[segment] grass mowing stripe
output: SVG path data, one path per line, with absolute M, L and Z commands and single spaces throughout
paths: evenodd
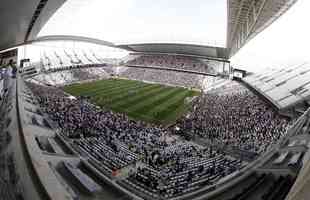
M 146 101 L 146 100 L 154 97 L 154 95 L 167 89 L 168 88 L 159 85 L 157 88 L 153 89 L 137 95 L 132 98 L 128 99 L 124 99 L 124 100 L 116 104 L 114 104 L 113 103 L 112 108 L 119 111 L 126 109 L 131 106 L 136 104 L 137 102 Z
M 179 108 L 180 109 L 185 109 L 186 105 L 185 106 L 184 100 L 186 96 L 191 96 L 196 92 L 192 91 L 186 91 L 186 93 L 179 97 L 176 101 L 172 103 L 164 109 L 163 109 L 156 114 L 156 117 L 157 119 L 166 120 L 172 116 L 173 116 L 174 120 L 176 117 L 175 115 Z
M 136 83 L 132 83 L 118 82 L 108 82 L 110 83 L 100 84 L 95 87 L 97 89 L 85 91 L 84 94 L 87 94 L 96 93 L 100 91 L 109 89 L 119 87 L 125 85 L 129 85 L 134 84 Z
M 143 114 L 144 111 L 144 114 L 147 108 L 145 110 L 144 108 L 149 105 L 158 100 L 163 99 L 164 99 L 172 93 L 179 89 L 175 88 L 167 88 L 161 92 L 157 93 L 155 94 L 157 95 L 148 96 L 146 100 L 140 101 L 136 104 L 133 104 L 131 105 L 127 108 L 125 108 L 126 112 L 132 115 L 133 116 L 135 116 L 135 114 Z
M 115 96 L 127 94 L 128 91 L 131 90 L 138 89 L 142 87 L 145 87 L 146 85 L 142 83 L 136 83 L 138 84 L 131 85 L 127 87 L 123 87 L 116 89 L 118 88 L 114 88 L 114 90 L 110 89 L 112 90 L 105 91 L 95 95 L 94 98 L 95 99 L 102 99 L 104 101 L 106 99 L 112 99 L 109 97 L 113 97 Z
M 88 92 L 88 96 L 97 96 L 99 94 L 107 93 L 116 91 L 117 90 L 121 89 L 124 88 L 122 89 L 133 87 L 131 86 L 139 85 L 139 83 L 121 83 L 123 84 L 116 85 L 112 85 L 107 87 L 103 87 L 97 90 L 92 92 Z
M 171 103 L 172 102 L 176 102 L 180 103 L 180 106 L 183 106 L 184 104 L 183 102 L 189 91 L 188 90 L 184 90 L 180 92 L 174 98 L 170 98 L 170 99 L 166 101 L 170 103 L 165 103 L 165 105 L 162 104 L 157 106 L 157 110 L 158 109 L 156 112 L 153 108 L 152 111 L 146 112 L 133 112 L 132 116 L 136 118 L 139 118 L 146 115 L 148 116 L 148 119 L 151 119 L 151 122 L 165 124 L 171 123 L 171 122 L 175 121 L 176 117 L 175 119 L 174 117 L 172 121 L 168 121 L 163 119 L 158 116 L 159 112 L 163 110 L 167 110 L 171 104 Z M 183 101 L 178 101 L 180 99 Z
M 184 91 L 184 89 L 180 88 L 173 88 L 173 89 L 166 93 L 159 94 L 149 101 L 145 102 L 137 108 L 133 110 L 132 108 L 129 108 L 130 113 L 131 112 L 140 113 L 144 114 L 148 112 L 153 108 L 164 103 L 166 101 L 182 91 Z
M 97 92 L 95 91 L 101 90 L 101 88 L 115 87 L 119 85 L 121 85 L 137 83 L 136 81 L 126 81 L 113 79 L 109 79 L 107 80 L 102 80 L 95 83 L 97 84 L 92 84 L 91 82 L 89 86 L 86 82 L 86 84 L 84 88 L 80 88 L 83 90 L 80 93 L 80 95 L 85 95 L 92 92 Z
M 184 99 L 189 96 L 194 96 L 197 92 L 187 90 L 182 88 L 166 86 L 158 84 L 153 84 L 145 83 L 140 81 L 123 79 L 107 79 L 86 83 L 74 84 L 69 86 L 65 86 L 64 90 L 73 95 L 83 95 L 88 94 L 92 96 L 91 100 L 98 105 L 100 105 L 115 111 L 125 113 L 131 118 L 138 120 L 145 120 L 145 121 L 167 125 L 173 122 L 187 110 L 189 105 L 184 103 Z
M 167 99 L 167 101 L 163 102 L 161 105 L 154 107 L 153 108 L 149 113 L 158 113 L 164 110 L 170 106 L 174 104 L 177 104 L 180 99 L 184 100 L 183 101 L 184 103 L 184 101 L 187 97 L 191 97 L 192 92 L 187 90 L 183 90 L 183 91 L 174 96 L 173 98 Z
M 116 104 L 116 103 L 125 99 L 127 99 L 133 96 L 136 96 L 136 94 L 132 94 L 127 92 L 122 91 L 121 94 L 117 95 L 113 95 L 113 97 L 108 99 L 102 99 L 101 103 L 102 102 L 104 104 L 112 104 L 110 103 Z M 152 85 L 146 84 L 148 85 L 143 85 L 142 87 L 138 88 L 136 93 L 141 93 L 149 90 L 158 86 Z
M 162 90 L 163 90 L 163 87 L 159 85 L 155 85 L 155 86 L 149 89 L 145 90 L 142 92 L 134 96 L 130 96 L 129 98 L 125 99 L 123 99 L 115 103 L 111 104 L 111 108 L 119 110 L 119 108 L 123 109 L 126 108 L 131 105 L 139 101 L 143 100 L 150 95 L 153 95 L 157 93 Z
M 65 86 L 65 91 L 68 91 L 70 93 L 79 93 L 79 94 L 83 92 L 84 91 L 88 91 L 88 89 L 93 89 L 91 88 L 98 89 L 99 86 L 108 85 L 114 82 L 112 79 L 107 79 L 109 80 L 102 80 L 89 83 L 80 84 L 76 85 L 73 85 Z
M 118 95 L 118 94 L 128 90 L 130 90 L 134 89 L 139 88 L 145 85 L 144 83 L 130 83 L 132 84 L 128 84 L 119 86 L 112 88 L 110 88 L 99 93 L 97 91 L 96 94 L 93 96 L 97 96 L 100 97 L 98 96 L 104 97 Z
M 167 115 L 160 114 L 159 116 L 157 112 L 155 115 L 154 111 L 151 115 L 151 113 L 142 114 L 144 113 L 136 113 L 134 117 L 135 118 L 141 118 L 149 121 L 154 123 L 161 124 L 165 124 L 167 125 L 173 123 L 177 118 L 175 114 L 175 110 L 170 108 L 172 107 L 170 106 L 161 106 L 161 110 L 162 109 L 165 111 L 167 111 Z M 181 98 L 181 100 L 179 100 L 175 103 L 179 105 L 177 106 L 181 108 L 183 112 L 186 109 L 183 109 L 184 108 L 185 104 L 183 103 L 184 99 L 185 98 Z M 185 91 L 181 93 L 186 94 L 189 93 L 187 92 L 189 91 Z M 185 97 L 188 96 L 186 95 L 185 95 Z M 170 111 L 173 110 L 173 112 Z M 164 117 L 165 116 L 165 118 L 161 118 Z M 175 102 L 175 100 L 173 101 Z M 178 110 L 180 110 L 179 108 Z M 178 116 L 180 116 L 179 114 Z
M 101 80 L 85 83 L 75 83 L 64 87 L 68 87 L 72 89 L 79 89 L 83 88 L 82 89 L 90 87 L 92 87 L 101 83 L 113 82 L 112 81 L 114 80 L 112 79 L 103 79 L 105 80 Z
M 85 95 L 101 90 L 103 88 L 105 88 L 113 86 L 117 84 L 117 83 L 109 81 L 110 82 L 101 82 L 93 86 L 87 87 L 86 87 L 82 89 L 77 90 L 76 92 L 79 92 L 78 95 Z
M 127 95 L 123 98 L 118 99 L 112 102 L 109 106 L 110 108 L 115 109 L 118 111 L 121 110 L 117 107 L 126 106 L 127 106 L 129 100 L 130 102 L 137 98 L 140 98 L 141 95 L 149 94 L 150 93 L 155 91 L 153 90 L 158 90 L 163 87 L 159 85 L 150 85 L 152 86 L 148 87 L 141 89 L 142 90 L 138 93 L 134 95 Z M 124 105 L 125 104 L 127 105 Z
M 94 81 L 96 82 L 86 83 L 88 84 L 79 83 L 75 83 L 70 85 L 64 86 L 65 89 L 68 90 L 66 89 L 71 90 L 76 90 L 83 89 L 88 87 L 93 86 L 97 84 L 98 84 L 99 81 Z

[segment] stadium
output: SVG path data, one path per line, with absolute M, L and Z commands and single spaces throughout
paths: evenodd
M 298 44 L 297 40 L 287 37 L 283 49 L 290 56 L 298 54 L 298 64 L 285 64 L 277 68 L 267 67 L 254 72 L 234 63 L 240 53 L 249 52 L 254 40 L 274 27 L 298 6 L 302 7 L 301 0 L 234 0 L 185 2 L 172 0 L 155 2 L 135 0 L 98 1 L 94 0 L 3 0 L 0 9 L 0 71 L 0 110 L 1 114 L 0 141 L 0 200 L 211 200 L 308 200 L 310 195 L 309 189 L 310 159 L 310 65 L 299 58 L 308 44 Z M 221 45 L 204 39 L 208 35 L 221 37 Z M 245 56 L 250 62 L 256 64 L 261 59 Z M 261 51 L 272 52 L 273 48 L 271 43 Z M 289 43 L 294 43 L 301 48 L 290 50 Z M 210 26 L 200 26 L 202 21 Z M 183 20 L 183 24 L 172 19 Z M 214 31 L 220 23 L 221 29 Z

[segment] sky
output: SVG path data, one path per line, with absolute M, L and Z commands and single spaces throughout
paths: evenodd
M 39 36 L 59 34 L 66 35 L 76 35 L 92 37 L 112 42 L 117 44 L 130 43 L 159 42 L 173 42 L 220 46 L 226 46 L 227 7 L 225 0 L 150 0 L 68 0 L 52 17 L 39 33 Z M 308 47 L 310 46 L 310 27 L 306 24 L 310 17 L 310 0 L 299 0 L 293 7 L 278 20 L 252 40 L 231 59 L 233 66 L 250 71 L 256 72 L 269 67 L 278 68 L 296 65 L 309 61 L 310 59 Z
M 291 66 L 297 66 L 303 63 L 308 63 L 310 60 L 309 46 L 310 48 L 310 26 L 307 24 L 310 19 L 310 0 L 298 0 L 296 4 L 281 17 L 270 26 L 258 35 L 239 51 L 231 60 L 233 65 L 254 72 L 262 71 L 267 68 L 283 68 Z
M 94 0 L 69 0 L 57 11 L 39 34 L 40 36 L 45 35 L 59 34 L 88 36 L 101 39 L 119 44 L 128 43 L 163 42 L 175 42 L 201 44 L 210 44 L 218 46 L 225 46 L 226 38 L 226 0 L 196 0 L 192 1 L 188 0 Z

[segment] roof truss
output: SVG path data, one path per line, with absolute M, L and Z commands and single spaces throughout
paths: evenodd
M 229 50 L 229 57 L 233 56 L 236 52 L 259 33 L 269 26 L 290 8 L 298 0 L 227 0 L 228 10 L 227 42 L 227 46 Z

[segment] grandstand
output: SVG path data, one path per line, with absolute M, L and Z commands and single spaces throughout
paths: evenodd
M 310 69 L 309 64 L 304 64 L 300 65 L 282 69 L 274 69 L 264 70 L 264 72 L 249 76 L 243 80 L 252 87 L 259 91 L 263 94 L 275 104 L 279 109 L 283 110 L 295 107 L 301 106 L 309 104 L 308 100 L 309 98 L 309 73 Z
M 98 199 L 125 200 L 129 199 L 142 200 L 199 200 L 203 199 L 218 200 L 293 200 L 307 199 L 309 195 L 307 178 L 309 173 L 310 133 L 309 63 L 280 69 L 268 69 L 258 73 L 244 73 L 245 77 L 234 75 L 230 60 L 240 49 L 292 7 L 297 0 L 227 1 L 227 46 L 223 47 L 180 43 L 137 43 L 119 44 L 88 37 L 72 35 L 37 36 L 43 26 L 66 1 L 62 0 L 49 1 L 45 0 L 18 2 L 14 0 L 3 2 L 0 14 L 3 26 L 0 32 L 0 71 L 0 199 L 9 200 L 94 200 Z M 109 50 L 126 52 L 126 56 L 122 57 L 104 55 L 97 49 L 98 45 Z M 48 46 L 48 42 L 73 42 L 73 45 Z M 32 58 L 26 52 L 35 46 L 41 50 Z M 79 47 L 75 43 L 93 45 L 94 49 Z M 8 9 L 13 13 L 6 16 Z

